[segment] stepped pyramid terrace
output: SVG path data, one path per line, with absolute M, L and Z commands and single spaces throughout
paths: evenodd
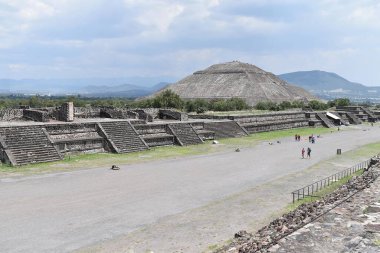
M 197 71 L 181 80 L 165 88 L 173 91 L 178 94 L 181 98 L 188 99 L 202 98 L 205 99 L 229 98 L 234 97 L 244 99 L 251 107 L 261 101 L 271 101 L 276 102 L 300 100 L 305 101 L 316 99 L 314 96 L 302 88 L 295 86 L 289 84 L 272 73 L 265 71 L 251 64 L 235 61 L 213 65 L 201 71 Z
M 365 108 L 354 107 L 361 113 L 353 113 L 353 107 L 340 107 L 335 112 L 292 111 L 258 114 L 231 115 L 227 116 L 217 115 L 198 114 L 194 115 L 171 109 L 161 109 L 153 108 L 135 109 L 84 107 L 74 107 L 73 103 L 69 102 L 57 108 L 34 108 L 4 109 L 0 110 L 0 158 L 2 162 L 14 165 L 20 165 L 61 160 L 67 155 L 82 153 L 101 153 L 105 152 L 120 153 L 136 152 L 146 150 L 152 147 L 174 145 L 182 146 L 200 144 L 207 140 L 226 138 L 243 137 L 253 133 L 295 128 L 323 126 L 329 128 L 351 124 L 360 124 L 364 121 L 377 121 L 377 115 Z

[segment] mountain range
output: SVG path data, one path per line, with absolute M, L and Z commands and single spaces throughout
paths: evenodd
M 286 81 L 291 84 L 299 86 L 309 91 L 315 95 L 324 99 L 332 99 L 341 97 L 345 97 L 349 98 L 354 101 L 373 100 L 380 100 L 380 86 L 366 86 L 362 84 L 350 81 L 334 73 L 324 71 L 316 70 L 311 71 L 301 71 L 289 73 L 278 75 L 278 77 Z
M 18 94 L 31 95 L 35 94 L 46 95 L 74 95 L 79 94 L 90 97 L 120 97 L 133 98 L 150 95 L 169 84 L 165 82 L 160 82 L 154 85 L 150 85 L 145 82 L 141 82 L 141 80 L 136 80 L 139 85 L 127 83 L 131 79 L 121 78 L 84 78 L 82 79 L 22 79 L 18 80 L 12 79 L 0 79 L 0 94 Z
M 70 95 L 79 94 L 90 97 L 120 97 L 133 98 L 145 96 L 152 94 L 168 85 L 170 82 L 160 82 L 157 80 L 168 80 L 173 81 L 173 78 L 161 77 L 153 78 L 94 78 L 72 79 L 0 79 L 0 94 L 24 94 L 29 95 L 34 94 L 49 95 Z M 358 83 L 350 81 L 334 73 L 316 70 L 310 71 L 300 71 L 278 75 L 278 77 L 286 81 L 291 84 L 301 87 L 309 91 L 313 94 L 319 97 L 327 100 L 342 97 L 347 97 L 354 101 L 367 101 L 367 100 L 380 102 L 380 86 L 368 86 Z M 149 85 L 153 83 L 157 83 L 154 85 Z

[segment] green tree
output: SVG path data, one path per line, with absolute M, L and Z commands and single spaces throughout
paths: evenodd
M 280 110 L 280 108 L 275 102 L 269 101 L 260 101 L 262 102 L 258 102 L 255 107 L 258 110 L 267 110 L 276 111 Z
M 338 106 L 349 106 L 351 103 L 349 99 L 347 98 L 337 98 L 339 99 L 335 99 L 331 101 L 330 101 L 327 103 L 329 107 Z
M 291 102 L 287 101 L 284 101 L 280 103 L 279 106 L 280 110 L 285 110 L 289 109 L 293 107 Z
M 182 109 L 184 104 L 184 102 L 179 96 L 179 95 L 170 90 L 165 90 L 160 94 L 158 95 L 153 99 L 152 106 L 156 108 L 171 108 Z
M 304 101 L 300 100 L 295 100 L 290 104 L 292 104 L 292 108 L 303 108 L 305 105 Z
M 314 110 L 326 110 L 329 106 L 327 104 L 317 100 L 313 100 L 309 101 L 308 105 Z

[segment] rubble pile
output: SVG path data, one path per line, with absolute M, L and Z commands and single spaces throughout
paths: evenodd
M 297 230 L 316 219 L 359 191 L 369 187 L 372 182 L 378 177 L 378 171 L 373 169 L 380 167 L 379 158 L 372 159 L 368 169 L 364 171 L 364 173 L 358 176 L 355 176 L 346 183 L 333 192 L 327 195 L 323 198 L 314 202 L 306 203 L 301 205 L 294 210 L 274 220 L 268 225 L 260 229 L 254 235 L 245 231 L 240 231 L 235 234 L 234 240 L 231 244 L 216 251 L 217 252 L 243 253 L 254 252 L 268 252 L 268 248 L 276 244 L 281 239 Z

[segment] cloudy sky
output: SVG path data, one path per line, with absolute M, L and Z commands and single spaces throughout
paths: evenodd
M 105 77 L 156 77 L 165 81 L 172 81 L 215 63 L 237 60 L 254 64 L 268 71 L 278 74 L 301 70 L 324 70 L 338 73 L 350 80 L 369 85 L 380 85 L 380 2 L 375 0 L 174 0 L 0 0 L 0 78 L 82 78 Z

